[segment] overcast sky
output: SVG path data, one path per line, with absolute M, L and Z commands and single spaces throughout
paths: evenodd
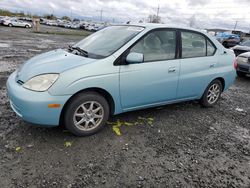
M 174 24 L 189 25 L 190 20 L 194 20 L 194 26 L 201 28 L 222 28 L 233 29 L 237 20 L 238 22 L 237 28 L 242 29 L 246 31 L 250 31 L 250 13 L 249 9 L 250 5 L 250 0 L 240 0 L 242 1 L 234 0 L 0 0 L 0 8 L 34 13 L 42 15 L 52 13 L 59 16 L 65 15 L 70 16 L 72 10 L 72 17 L 78 17 L 78 15 L 95 19 L 99 19 L 101 8 L 103 11 L 103 18 L 118 21 L 129 21 L 137 22 L 140 20 L 146 20 L 150 14 L 156 14 L 158 5 L 160 6 L 159 16 L 162 18 L 162 22 Z

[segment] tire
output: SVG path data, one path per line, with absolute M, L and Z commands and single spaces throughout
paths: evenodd
M 10 27 L 14 26 L 10 23 L 10 24 L 7 25 Z
M 238 77 L 245 77 L 246 75 L 247 74 L 239 71 L 236 72 Z
M 106 99 L 101 95 L 95 92 L 82 92 L 84 93 L 77 94 L 67 105 L 62 118 L 63 122 L 63 125 L 73 134 L 77 136 L 87 136 L 95 134 L 103 128 L 109 117 L 110 109 L 109 105 Z M 93 103 L 92 108 L 91 107 L 91 103 L 92 105 Z M 94 111 L 99 110 L 96 112 Z
M 212 81 L 208 86 L 205 91 L 201 99 L 200 100 L 201 105 L 204 107 L 211 107 L 215 105 L 218 101 L 220 98 L 223 88 L 222 84 L 220 80 L 216 79 L 217 80 Z M 216 90 L 212 90 L 214 89 L 211 87 L 217 88 Z M 214 98 L 214 100 L 211 99 Z M 209 96 L 210 94 L 210 98 Z
M 25 28 L 29 28 L 29 26 L 27 25 L 25 25 Z

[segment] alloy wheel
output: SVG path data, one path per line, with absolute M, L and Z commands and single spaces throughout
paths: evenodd
M 79 106 L 75 111 L 73 117 L 73 121 L 76 127 L 81 130 L 85 131 L 89 131 L 94 129 L 99 126 L 99 125 L 102 121 L 104 117 L 104 109 L 102 105 L 99 102 L 95 101 L 87 101 Z
M 216 83 L 212 84 L 208 90 L 207 95 L 207 100 L 209 104 L 214 104 L 218 99 L 220 95 L 221 91 L 220 85 Z

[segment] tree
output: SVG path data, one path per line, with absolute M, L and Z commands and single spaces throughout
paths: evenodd
M 64 16 L 60 19 L 70 21 L 71 20 L 68 16 Z
M 81 21 L 77 18 L 74 18 L 73 21 L 74 22 L 78 22 Z
M 12 14 L 10 11 L 2 9 L 0 9 L 0 15 L 3 16 L 12 16 L 13 12 Z
M 49 20 L 54 20 L 58 18 L 52 14 L 48 14 L 50 15 L 46 15 L 43 17 Z
M 160 23 L 161 21 L 161 17 L 154 14 L 155 15 L 149 15 L 148 19 L 149 17 L 149 23 Z

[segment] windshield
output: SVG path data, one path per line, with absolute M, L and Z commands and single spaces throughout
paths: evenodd
M 88 57 L 97 58 L 103 58 L 111 55 L 139 33 L 144 29 L 143 27 L 135 26 L 109 26 L 87 37 L 78 43 L 73 46 L 74 47 L 78 47 L 88 53 Z
M 242 45 L 242 46 L 246 46 L 250 47 L 250 41 L 245 41 L 247 42 L 243 42 Z

